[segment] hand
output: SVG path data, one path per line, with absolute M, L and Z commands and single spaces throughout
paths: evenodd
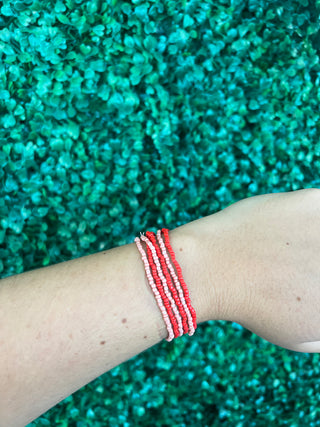
M 225 244 L 226 252 L 230 257 L 230 263 L 236 259 L 236 268 L 231 266 L 231 273 L 230 277 L 238 288 L 234 290 L 238 303 L 234 303 L 234 316 L 232 320 L 266 340 L 281 347 L 298 352 L 320 352 L 320 189 L 313 188 L 289 192 L 268 194 L 248 198 L 235 203 L 221 211 L 227 231 Z

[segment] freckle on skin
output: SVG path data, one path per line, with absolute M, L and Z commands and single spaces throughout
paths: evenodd
M 180 248 L 180 252 L 181 251 L 184 249 Z
M 288 241 L 286 244 L 289 245 Z
M 148 338 L 146 337 L 148 336 L 144 336 L 144 339 Z
M 103 345 L 105 344 L 105 341 L 101 341 L 100 344 Z
M 297 297 L 297 300 L 300 301 L 302 299 L 299 297 Z
M 73 337 L 72 333 L 70 333 L 69 336 L 70 339 L 74 338 Z
M 123 318 L 122 321 L 122 323 L 126 323 L 127 319 L 125 318 Z

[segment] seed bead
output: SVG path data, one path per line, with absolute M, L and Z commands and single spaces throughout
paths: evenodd
M 165 260 L 161 252 L 161 250 L 156 239 L 155 233 L 147 231 L 146 235 L 152 243 L 156 251 L 159 260 L 161 264 L 162 270 L 165 276 L 165 280 L 163 282 L 166 294 L 171 302 L 171 306 L 175 314 L 175 318 L 178 323 L 178 332 L 175 338 L 183 335 L 183 327 L 181 317 L 176 303 L 176 299 L 180 303 L 176 290 L 172 283 L 171 278 L 166 266 Z M 173 295 L 172 298 L 171 291 Z
M 150 270 L 148 261 L 145 253 L 143 249 L 139 238 L 137 236 L 134 240 L 140 253 L 142 258 L 149 283 L 150 286 L 156 298 L 157 303 L 160 310 L 164 319 L 168 332 L 168 336 L 165 340 L 169 342 L 174 338 L 174 334 L 170 320 L 168 318 L 165 307 L 164 306 L 162 301 L 161 296 L 157 295 L 158 292 L 152 276 Z
M 179 331 L 177 321 L 174 315 L 170 306 L 169 298 L 173 299 L 170 294 L 168 296 L 168 291 L 165 290 L 166 285 L 166 281 L 161 269 L 155 247 L 149 239 L 148 237 L 142 236 L 141 239 L 147 244 L 147 248 L 149 263 L 151 265 L 152 269 L 153 276 L 156 281 L 157 285 L 165 306 L 167 310 L 169 317 L 173 326 L 175 337 L 179 336 Z M 162 288 L 161 282 L 164 284 Z M 160 275 L 160 279 L 158 275 L 158 274 Z M 148 235 L 148 232 L 145 234 Z M 157 275 L 157 269 L 158 273 Z
M 181 283 L 184 290 L 186 302 L 189 309 L 192 315 L 193 323 L 193 327 L 191 331 L 190 329 L 189 336 L 193 335 L 194 332 L 197 327 L 196 318 L 196 313 L 193 307 L 192 307 L 190 298 L 188 290 L 184 280 L 182 274 L 181 268 L 176 259 L 175 256 L 174 252 L 171 246 L 170 241 L 168 230 L 168 229 L 163 228 L 162 231 L 164 233 L 165 239 L 165 243 L 170 253 L 173 262 L 176 268 Z
M 193 326 L 192 317 L 184 298 L 183 290 L 182 289 L 177 276 L 172 265 L 168 255 L 167 250 L 161 236 L 161 230 L 158 230 L 157 235 L 158 240 L 165 258 L 166 262 L 172 276 L 180 297 L 181 303 L 183 307 L 183 319 L 184 333 L 188 333 L 188 330 L 192 330 Z M 189 328 L 187 322 L 187 320 L 189 324 Z
M 181 300 L 178 295 L 177 290 L 172 283 L 171 279 L 170 278 L 170 282 L 172 285 L 172 291 L 174 295 L 176 303 L 177 304 L 179 308 L 179 312 L 181 313 L 183 325 L 183 329 L 184 333 L 188 333 L 187 314 Z M 166 250 L 165 246 L 161 237 L 161 230 L 158 230 L 157 235 L 158 240 L 161 250 L 162 250 L 163 258 L 165 262 L 168 266 L 171 266 L 170 271 L 174 271 L 171 261 L 168 256 Z M 179 282 L 177 287 L 179 291 Z M 168 272 L 169 278 L 170 276 Z M 183 293 L 182 296 L 183 298 Z

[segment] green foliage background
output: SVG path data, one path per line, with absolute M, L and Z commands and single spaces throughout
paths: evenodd
M 320 1 L 300 0 L 131 1 L 36 0 L 14 1 L 3 0 L 0 10 L 0 270 L 1 278 L 128 243 L 141 231 L 165 226 L 170 229 L 220 210 L 238 200 L 258 194 L 287 191 L 319 186 L 320 146 L 319 102 L 320 98 L 319 30 Z M 64 400 L 28 426 L 231 426 L 235 427 L 275 425 L 320 426 L 319 354 L 297 353 L 276 347 L 234 323 L 222 321 L 200 324 L 194 337 L 184 336 L 170 343 L 163 342 L 106 373 Z

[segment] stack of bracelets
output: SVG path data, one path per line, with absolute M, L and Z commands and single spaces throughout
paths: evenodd
M 145 252 L 142 247 L 140 239 L 137 236 L 134 240 L 141 255 L 148 280 L 167 327 L 168 335 L 166 339 L 168 342 L 186 333 L 192 336 L 197 328 L 196 319 L 196 313 L 191 303 L 187 287 L 183 279 L 181 269 L 177 261 L 169 240 L 169 229 L 163 228 L 157 231 L 157 235 L 154 232 L 147 231 L 145 236 L 140 232 L 140 237 L 146 244 L 148 259 Z M 178 278 L 168 255 L 169 251 L 174 265 L 178 274 Z M 165 243 L 161 236 L 161 231 L 165 239 Z M 158 242 L 155 240 L 157 236 Z

